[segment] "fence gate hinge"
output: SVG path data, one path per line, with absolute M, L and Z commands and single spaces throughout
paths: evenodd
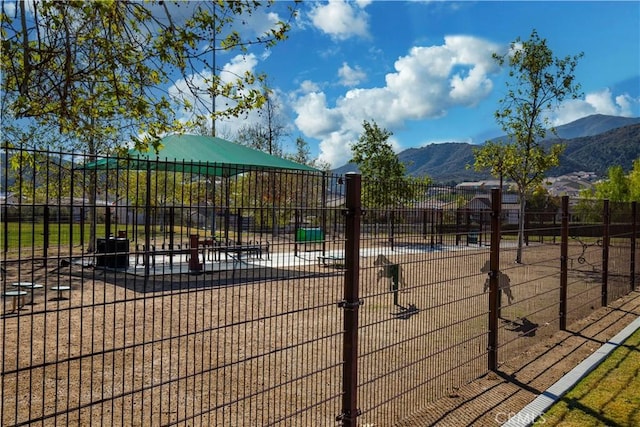
M 352 216 L 357 214 L 358 213 L 356 209 L 352 208 L 350 209 L 343 209 L 342 212 L 343 216 Z M 360 216 L 365 216 L 366 214 L 366 210 L 360 209 L 359 212 Z
M 344 300 L 338 302 L 338 307 L 343 308 L 346 310 L 354 310 L 358 308 L 360 306 L 364 304 L 364 301 L 361 299 L 356 300 L 358 301 L 348 302 Z
M 336 416 L 336 421 L 342 422 L 345 421 L 351 421 L 355 420 L 355 418 L 361 415 L 361 411 L 360 409 L 356 409 L 355 413 L 351 413 L 351 411 L 346 411 Z

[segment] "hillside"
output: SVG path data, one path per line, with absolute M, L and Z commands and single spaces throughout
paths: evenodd
M 609 167 L 620 164 L 626 172 L 631 170 L 634 160 L 640 158 L 640 123 L 615 129 L 596 135 L 557 141 L 544 141 L 547 146 L 555 142 L 562 142 L 567 146 L 561 158 L 560 166 L 550 171 L 550 175 L 559 175 L 580 170 L 594 172 L 599 176 L 606 176 Z
M 566 145 L 566 149 L 561 158 L 560 166 L 549 171 L 548 176 L 556 176 L 581 171 L 595 172 L 598 176 L 605 176 L 609 167 L 615 165 L 621 165 L 626 172 L 631 169 L 633 160 L 640 157 L 640 118 L 630 118 L 600 115 L 593 115 L 556 128 L 560 139 L 554 138 L 541 142 L 546 146 L 560 142 Z M 429 176 L 439 183 L 458 183 L 464 181 L 472 181 L 490 178 L 489 173 L 478 173 L 466 167 L 473 163 L 472 144 L 451 142 L 440 144 L 433 144 L 419 148 L 410 148 L 398 154 L 399 159 L 406 164 L 408 174 L 415 176 Z M 356 164 L 349 163 L 333 171 L 340 174 L 357 170 Z

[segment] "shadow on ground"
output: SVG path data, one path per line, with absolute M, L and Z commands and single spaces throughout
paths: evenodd
M 498 372 L 488 374 L 459 389 L 451 390 L 448 396 L 427 404 L 422 408 L 396 424 L 400 426 L 495 426 L 503 424 L 592 353 L 614 336 L 640 314 L 640 292 L 635 291 L 606 307 L 596 310 L 589 316 L 571 325 L 568 331 L 556 333 L 552 339 L 534 346 L 524 353 L 508 360 L 501 365 Z M 516 329 L 523 335 L 535 331 L 534 325 L 521 320 L 517 322 Z

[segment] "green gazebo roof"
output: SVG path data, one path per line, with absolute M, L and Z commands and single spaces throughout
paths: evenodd
M 220 138 L 200 135 L 171 135 L 161 139 L 158 152 L 151 146 L 148 151 L 129 150 L 127 158 L 118 161 L 114 158 L 102 159 L 83 166 L 87 169 L 111 169 L 119 168 L 145 170 L 143 169 L 183 172 L 213 176 L 231 176 L 251 170 L 294 170 L 312 172 L 322 172 L 317 169 L 285 159 Z

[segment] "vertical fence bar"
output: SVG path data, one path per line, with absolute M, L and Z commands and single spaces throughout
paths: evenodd
M 603 211 L 603 225 L 602 248 L 602 292 L 601 290 L 602 298 L 601 305 L 604 307 L 608 305 L 608 271 L 609 249 L 610 213 L 610 209 L 609 200 L 604 200 Z
M 144 240 L 145 244 L 143 253 L 144 265 L 144 287 L 146 290 L 150 274 L 151 228 L 151 162 L 147 160 L 145 179 L 146 177 L 145 189 L 144 222 Z
M 50 213 L 49 206 L 45 204 L 43 207 L 43 265 L 46 266 L 46 261 L 48 257 L 49 242 L 50 236 Z M 58 206 L 58 216 L 61 209 Z
M 358 310 L 362 302 L 359 298 L 359 249 L 361 218 L 361 176 L 357 174 L 346 174 L 346 201 L 345 238 L 345 263 L 344 300 L 339 304 L 344 310 L 343 324 L 344 328 L 343 345 L 343 379 L 342 412 L 337 418 L 345 426 L 356 426 L 359 412 L 357 407 L 358 355 Z
M 323 234 L 322 241 L 322 256 L 326 256 L 326 242 L 328 234 L 327 221 L 327 173 L 322 171 L 321 182 L 321 213 L 320 211 L 321 219 L 321 229 Z
M 560 304 L 559 308 L 560 324 L 560 330 L 566 330 L 567 306 L 568 267 L 568 227 L 569 211 L 568 213 L 569 200 L 569 196 L 563 196 L 562 199 L 561 239 L 560 276 Z
M 501 194 L 499 189 L 492 189 L 491 194 L 492 205 L 491 222 L 490 270 L 489 311 L 488 328 L 489 326 L 488 344 L 488 369 L 492 371 L 497 371 L 498 324 L 498 320 L 499 314 L 498 310 L 499 304 L 499 285 L 498 281 L 501 232 L 500 222 L 501 206 Z
M 389 242 L 391 250 L 393 251 L 394 249 L 395 227 L 394 228 L 395 222 L 395 210 L 391 210 L 389 215 L 390 215 L 388 220 L 389 230 Z
M 84 204 L 79 208 L 79 226 L 80 240 L 79 245 L 84 248 L 85 238 L 85 209 L 84 205 L 85 201 L 84 200 L 80 203 Z
M 8 242 L 9 234 L 8 228 L 9 226 L 9 221 L 8 216 L 9 212 L 8 205 L 6 199 L 4 204 L 3 202 L 1 217 L 2 215 L 3 231 L 2 229 L 3 237 L 3 263 L 6 261 L 9 246 Z M 9 160 L 10 154 L 7 146 L 3 146 L 4 153 L 5 153 L 4 157 L 3 170 L 4 171 L 3 182 L 7 183 L 8 181 Z M 4 268 L 4 265 L 1 265 L 0 268 Z
M 632 231 L 630 244 L 631 246 L 631 251 L 630 274 L 630 290 L 633 291 L 636 285 L 635 281 L 636 269 L 636 265 L 635 261 L 636 257 L 636 247 L 637 225 L 637 202 L 633 201 L 631 204 L 632 226 Z
M 236 245 L 241 246 L 243 242 L 242 235 L 243 228 L 242 227 L 243 215 L 242 208 L 238 208 L 237 212 L 236 229 Z M 273 208 L 272 212 L 275 212 L 275 208 Z
M 105 210 L 105 241 L 109 242 L 108 241 L 111 236 L 111 212 L 110 207 L 106 201 Z

